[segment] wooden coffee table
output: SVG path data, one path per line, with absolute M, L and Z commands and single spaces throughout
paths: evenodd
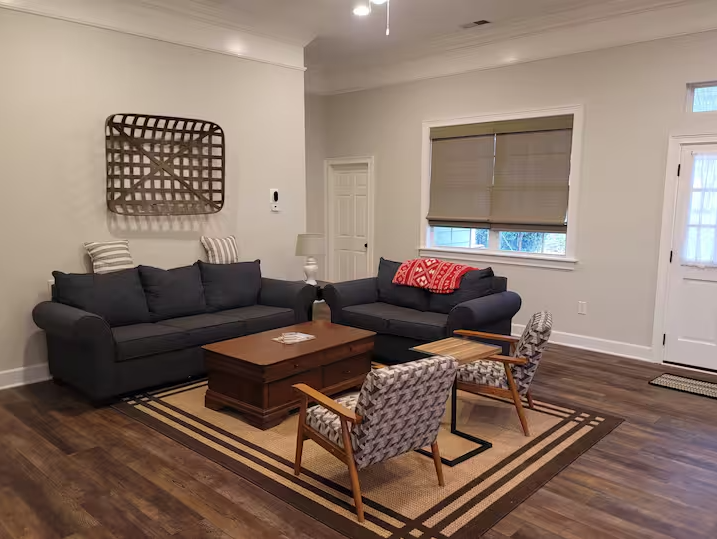
M 361 385 L 370 369 L 375 333 L 359 329 L 333 324 L 327 321 L 313 321 L 203 346 L 208 373 L 208 387 L 204 406 L 215 410 L 228 407 L 240 412 L 248 423 L 262 429 L 268 429 L 282 422 L 293 408 L 299 408 L 299 399 L 292 386 L 299 383 L 304 383 L 330 395 Z M 316 339 L 295 344 L 284 344 L 271 340 L 286 332 L 300 332 L 314 335 Z

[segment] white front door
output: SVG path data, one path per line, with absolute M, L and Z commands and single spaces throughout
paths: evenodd
M 329 161 L 328 166 L 328 258 L 329 280 L 335 282 L 345 281 L 364 278 L 370 275 L 369 239 L 370 235 L 370 167 L 368 162 L 341 164 Z
M 672 259 L 669 270 L 665 345 L 665 362 L 717 371 L 717 145 L 687 146 L 682 150 L 674 224 Z

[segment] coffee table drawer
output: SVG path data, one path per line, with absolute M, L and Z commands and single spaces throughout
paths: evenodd
M 371 367 L 371 357 L 369 352 L 358 356 L 352 357 L 323 367 L 323 387 L 328 387 L 358 376 L 368 373 Z
M 321 369 L 313 369 L 315 370 L 306 371 L 290 377 L 270 383 L 268 390 L 268 403 L 269 407 L 273 407 L 299 400 L 298 395 L 292 387 L 295 384 L 303 383 L 315 388 L 322 388 L 322 373 Z

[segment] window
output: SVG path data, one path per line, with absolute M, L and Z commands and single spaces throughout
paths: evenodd
M 695 154 L 694 159 L 688 217 L 683 246 L 682 260 L 684 265 L 717 266 L 717 154 Z
M 689 103 L 691 111 L 697 113 L 717 111 L 717 82 L 710 83 L 689 84 Z
M 430 201 L 427 218 L 429 225 L 428 243 L 430 247 L 471 249 L 499 252 L 565 257 L 567 249 L 567 218 L 574 115 L 564 115 L 430 128 L 431 148 Z

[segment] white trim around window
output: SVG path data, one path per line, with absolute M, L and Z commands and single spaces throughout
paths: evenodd
M 419 255 L 423 257 L 439 257 L 462 261 L 529 266 L 561 270 L 573 270 L 577 262 L 578 203 L 582 161 L 582 137 L 584 125 L 584 108 L 581 104 L 563 107 L 510 112 L 445 120 L 425 121 L 422 126 L 422 149 L 421 200 L 419 221 L 420 233 Z M 571 168 L 569 181 L 568 226 L 566 241 L 566 254 L 562 256 L 554 256 L 483 249 L 432 247 L 429 241 L 430 236 L 428 223 L 426 219 L 429 210 L 430 194 L 431 150 L 430 128 L 468 124 L 573 114 L 573 133 L 571 157 Z

